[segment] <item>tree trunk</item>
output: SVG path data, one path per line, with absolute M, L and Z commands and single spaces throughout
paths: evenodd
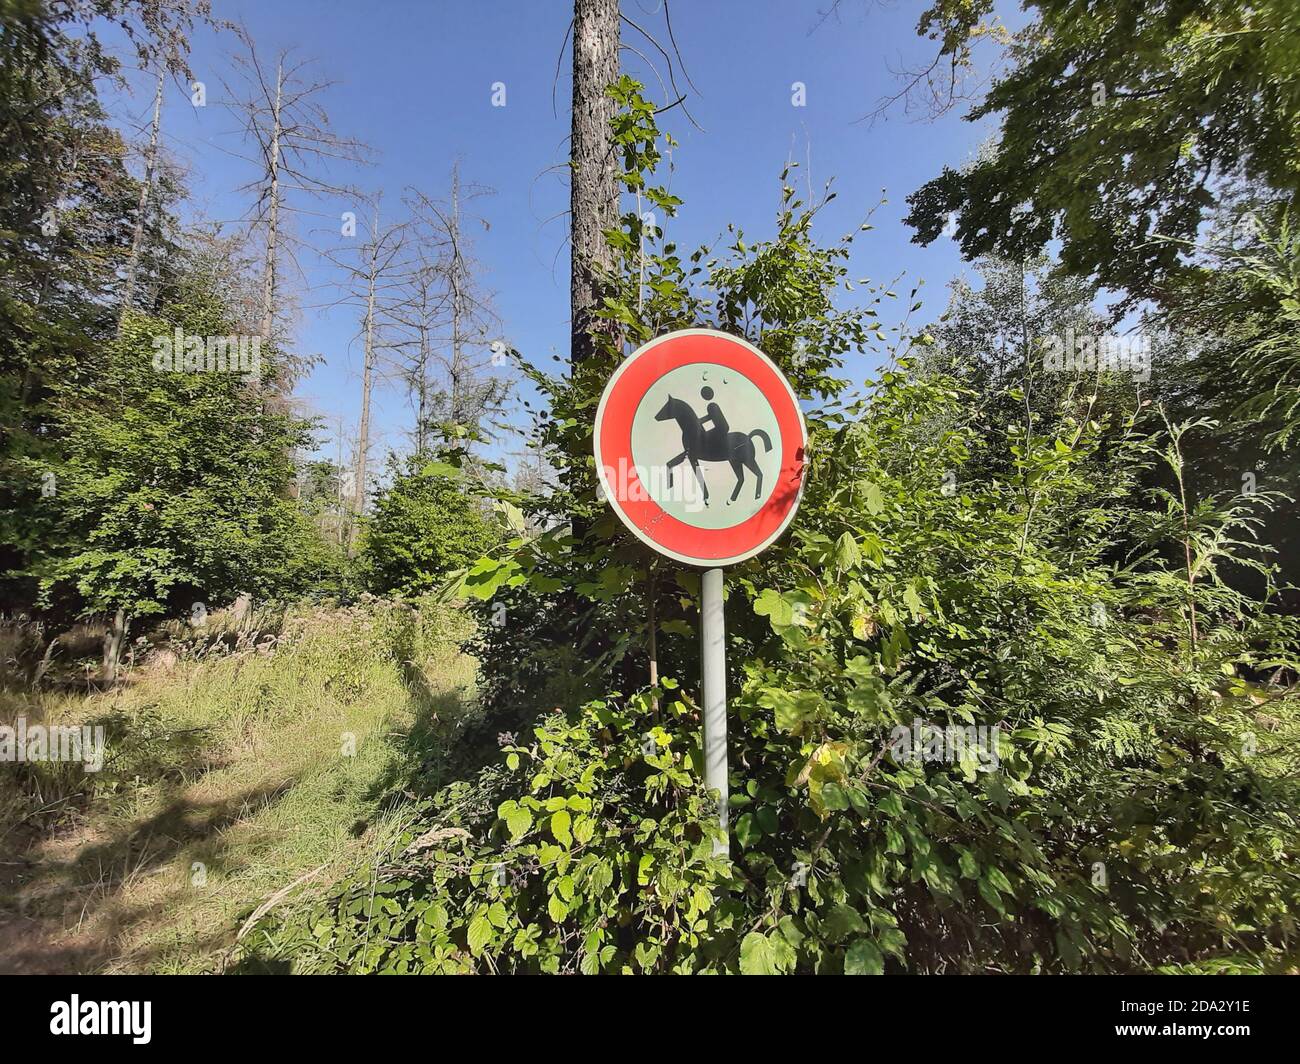
M 450 362 L 450 381 L 449 420 L 454 429 L 460 422 L 460 381 L 462 373 L 462 346 L 461 329 L 463 305 L 462 269 L 463 265 L 459 241 L 459 159 L 453 164 L 452 205 L 450 223 L 452 250 L 451 284 L 452 288 L 452 356 Z
M 143 242 L 146 212 L 151 198 L 160 132 L 161 112 L 165 79 L 165 68 L 160 66 L 157 77 L 151 132 L 147 154 L 145 176 L 141 187 L 133 236 L 118 321 L 117 334 L 121 334 L 126 315 L 133 305 L 139 265 Z
M 338 544 L 341 548 L 346 542 L 345 530 L 349 525 L 348 516 L 351 511 L 351 503 L 349 499 L 345 507 L 344 492 L 344 435 L 342 417 L 338 422 L 338 430 L 336 442 L 336 487 L 337 491 L 336 512 L 337 521 L 336 534 Z
M 262 339 L 269 342 L 272 337 L 276 280 L 276 262 L 279 195 L 279 171 L 283 77 L 283 61 L 277 64 L 276 96 L 273 111 L 273 122 L 268 164 L 269 192 L 267 244 L 265 253 L 262 328 Z
M 597 304 L 597 269 L 611 269 L 615 261 L 601 234 L 616 225 L 618 214 L 617 162 L 611 139 L 611 124 L 616 107 L 604 90 L 619 77 L 620 14 L 617 0 L 575 0 L 573 30 L 573 69 L 571 141 L 571 364 L 576 367 L 596 350 L 591 333 L 596 324 L 592 313 Z
M 125 642 L 129 621 L 123 608 L 117 608 L 113 620 L 105 634 L 103 645 L 103 661 L 102 678 L 106 685 L 111 686 L 116 683 L 122 648 Z
M 422 458 L 427 454 L 428 396 L 428 372 L 429 352 L 428 331 L 426 327 L 419 326 L 420 352 L 418 364 L 417 393 L 418 407 L 416 431 L 416 443 L 417 455 Z
M 619 76 L 620 18 L 618 0 L 575 0 L 573 27 L 570 230 L 571 234 L 571 376 L 576 376 L 580 365 L 592 357 L 596 349 L 594 332 L 601 324 L 594 314 L 598 304 L 598 272 L 614 268 L 614 257 L 602 234 L 617 225 L 619 193 L 611 124 L 616 107 L 605 91 Z M 574 456 L 577 462 L 566 474 L 569 490 L 576 499 L 584 493 L 581 456 Z M 580 540 L 586 536 L 586 522 L 574 514 L 571 523 L 572 533 Z
M 364 354 L 363 387 L 353 505 L 354 512 L 359 515 L 364 507 L 369 439 L 370 414 L 375 358 L 374 331 L 375 308 L 379 245 L 379 210 L 376 206 L 374 217 L 374 226 L 371 236 L 371 252 L 367 280 L 367 299 L 364 329 Z

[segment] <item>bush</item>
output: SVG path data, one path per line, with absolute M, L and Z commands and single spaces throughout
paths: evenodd
M 394 459 L 391 485 L 376 493 L 373 512 L 365 528 L 361 552 L 364 577 L 369 590 L 377 594 L 399 593 L 414 597 L 436 589 L 450 573 L 486 552 L 497 540 L 497 529 L 484 514 L 480 500 L 468 493 L 461 477 L 433 471 L 438 467 L 412 456 L 401 466 Z

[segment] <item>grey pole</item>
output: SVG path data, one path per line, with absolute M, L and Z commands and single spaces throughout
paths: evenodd
M 727 743 L 725 672 L 725 628 L 723 604 L 723 569 L 715 568 L 703 572 L 701 584 L 701 642 L 705 785 L 719 792 L 719 820 L 724 840 L 715 845 L 715 853 L 729 858 Z

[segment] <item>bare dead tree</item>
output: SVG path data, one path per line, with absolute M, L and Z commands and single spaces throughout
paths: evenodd
M 399 355 L 399 372 L 415 405 L 415 422 L 412 438 L 416 454 L 422 456 L 428 453 L 433 417 L 431 389 L 434 350 L 449 321 L 450 292 L 445 280 L 445 267 L 437 249 L 422 241 L 416 241 L 410 270 L 405 281 L 406 296 L 391 312 L 392 321 L 400 336 L 393 344 Z
M 147 146 L 144 153 L 144 169 L 121 297 L 117 330 L 120 336 L 126 315 L 134 307 L 140 263 L 146 239 L 146 225 L 150 210 L 158 205 L 159 197 L 155 182 L 159 161 L 164 91 L 168 76 L 179 79 L 191 77 L 187 59 L 190 48 L 189 35 L 196 19 L 217 29 L 228 28 L 228 24 L 212 20 L 209 0 L 186 1 L 172 4 L 142 5 L 143 26 L 137 32 L 129 21 L 122 24 L 134 46 L 143 70 L 152 71 L 154 78 L 154 97 Z
M 377 377 L 380 350 L 387 345 L 381 328 L 388 306 L 402 296 L 402 287 L 408 268 L 407 257 L 408 222 L 385 224 L 381 223 L 381 195 L 376 195 L 369 201 L 362 224 L 361 240 L 352 247 L 322 252 L 325 258 L 343 271 L 343 296 L 332 305 L 350 305 L 361 311 L 360 337 L 363 345 L 362 395 L 352 496 L 352 512 L 360 514 L 365 504 L 370 441 L 372 396 Z
M 502 367 L 505 344 L 499 340 L 500 321 L 489 298 L 478 282 L 479 267 L 473 257 L 472 244 L 465 232 L 464 204 L 493 191 L 479 185 L 462 185 L 458 161 L 453 165 L 449 198 L 437 201 L 418 189 L 409 189 L 407 197 L 423 252 L 426 268 L 433 267 L 445 290 L 441 308 L 445 334 L 428 333 L 432 345 L 416 353 L 424 372 L 420 402 L 425 418 L 436 423 L 435 431 L 447 441 L 470 447 L 476 439 L 494 434 L 505 426 L 498 416 L 508 393 L 508 379 L 491 371 Z M 405 305 L 401 317 L 407 327 L 421 331 L 413 302 Z M 442 390 L 431 394 L 428 389 L 428 373 L 435 368 L 440 370 Z M 417 425 L 417 433 L 427 444 L 430 430 Z M 419 279 L 418 289 L 434 279 L 427 274 Z
M 254 193 L 253 224 L 264 232 L 263 291 L 260 331 L 263 339 L 272 340 L 280 295 L 281 255 L 286 255 L 302 275 L 295 256 L 300 243 L 281 215 L 307 213 L 299 198 L 339 197 L 354 202 L 362 198 L 351 185 L 328 176 L 333 165 L 353 166 L 368 160 L 369 150 L 358 140 L 338 135 L 332 129 L 320 97 L 335 83 L 313 77 L 310 70 L 312 60 L 295 60 L 287 50 L 277 54 L 273 73 L 262 61 L 250 36 L 240 29 L 243 52 L 235 56 L 243 84 L 236 87 L 226 86 L 228 105 L 241 119 L 244 139 L 253 146 L 258 176 L 240 190 Z
M 156 72 L 156 82 L 152 120 L 148 145 L 145 157 L 145 175 L 141 184 L 131 247 L 129 254 L 118 322 L 118 333 L 120 336 L 127 312 L 133 307 L 139 262 L 144 238 L 146 217 L 153 192 L 155 168 L 157 161 L 161 122 L 163 95 L 166 80 L 164 67 L 160 65 Z

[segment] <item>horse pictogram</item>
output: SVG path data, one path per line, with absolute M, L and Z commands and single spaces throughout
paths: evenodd
M 730 462 L 736 477 L 736 484 L 727 503 L 735 501 L 744 482 L 744 471 L 747 467 L 756 477 L 755 500 L 761 497 L 763 474 L 757 461 L 753 437 L 761 437 L 766 453 L 772 450 L 771 440 L 763 429 L 755 429 L 747 433 L 730 431 L 729 425 L 718 404 L 713 402 L 713 390 L 706 386 L 700 393 L 708 404 L 706 415 L 702 419 L 687 402 L 670 396 L 655 417 L 657 421 L 676 420 L 682 434 L 683 453 L 667 462 L 667 487 L 672 488 L 672 469 L 684 461 L 689 461 L 702 490 L 705 506 L 709 501 L 708 489 L 699 467 L 700 462 Z M 704 426 L 706 422 L 712 425 L 706 430 Z

